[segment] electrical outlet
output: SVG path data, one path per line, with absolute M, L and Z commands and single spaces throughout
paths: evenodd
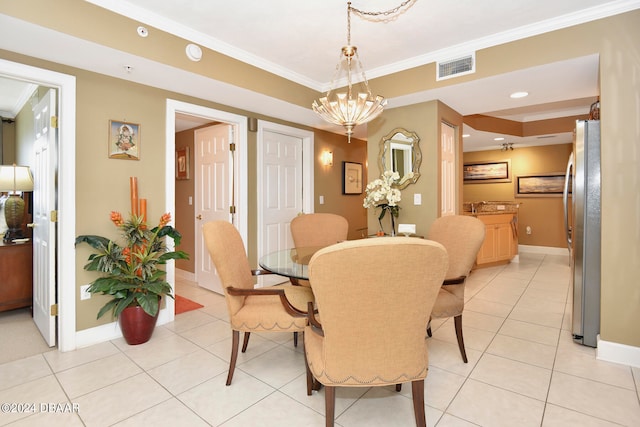
M 527 226 L 526 229 L 526 233 L 527 235 L 531 235 L 532 234 L 532 230 L 531 226 Z
M 90 285 L 84 285 L 80 287 L 80 299 L 82 300 L 86 300 L 91 298 L 91 293 L 87 291 Z

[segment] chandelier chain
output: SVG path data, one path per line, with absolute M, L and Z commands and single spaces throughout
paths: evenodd
M 354 7 L 350 6 L 351 3 L 349 1 L 349 10 L 361 15 L 372 16 L 378 16 L 382 15 L 387 16 L 395 14 L 401 9 L 407 5 L 418 0 L 405 0 L 399 5 L 389 10 L 385 11 L 373 12 L 363 11 Z

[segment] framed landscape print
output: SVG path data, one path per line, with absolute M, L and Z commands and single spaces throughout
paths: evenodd
M 486 183 L 511 182 L 511 171 L 510 160 L 494 161 L 465 163 L 463 169 L 464 183 Z
M 120 159 L 139 160 L 140 150 L 140 125 L 138 124 L 109 120 L 109 137 L 108 146 L 109 158 Z
M 544 174 L 521 176 L 516 177 L 516 197 L 561 197 L 563 193 L 565 181 L 565 175 L 562 173 L 556 173 Z M 571 183 L 569 183 L 569 195 L 571 192 Z

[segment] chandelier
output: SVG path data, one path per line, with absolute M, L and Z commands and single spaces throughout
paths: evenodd
M 342 47 L 338 64 L 329 89 L 325 96 L 313 101 L 312 108 L 322 119 L 330 123 L 336 124 L 344 127 L 349 142 L 356 126 L 371 121 L 382 113 L 387 100 L 380 95 L 372 96 L 364 70 L 358 54 L 356 46 L 351 45 L 351 12 L 372 16 L 384 15 L 388 16 L 396 13 L 401 8 L 416 0 L 406 0 L 396 8 L 383 12 L 365 12 L 352 7 L 351 2 L 347 2 L 347 45 Z M 337 82 L 343 68 L 346 72 L 347 85 L 342 93 L 335 91 Z M 357 90 L 354 81 L 359 82 L 359 90 Z

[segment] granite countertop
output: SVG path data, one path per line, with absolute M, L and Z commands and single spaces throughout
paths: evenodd
M 467 202 L 463 203 L 463 215 L 486 215 L 509 214 L 517 214 L 520 203 L 518 203 L 511 201 L 480 201 L 476 202 Z M 475 210 L 473 213 L 472 205 Z

